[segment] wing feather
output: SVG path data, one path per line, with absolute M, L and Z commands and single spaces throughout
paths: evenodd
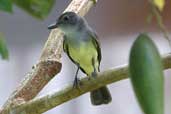
M 100 43 L 98 37 L 96 33 L 91 31 L 90 33 L 92 37 L 92 41 L 94 45 L 97 50 L 98 54 L 98 61 L 100 65 L 100 63 L 102 58 L 101 54 L 101 50 Z

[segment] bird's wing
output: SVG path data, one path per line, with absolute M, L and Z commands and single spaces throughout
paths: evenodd
M 90 33 L 92 37 L 92 41 L 94 45 L 97 50 L 98 54 L 98 61 L 100 65 L 100 63 L 102 58 L 101 53 L 100 43 L 98 37 L 96 33 L 91 31 Z

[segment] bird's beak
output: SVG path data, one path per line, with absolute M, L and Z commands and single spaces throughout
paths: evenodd
M 54 23 L 48 26 L 48 28 L 49 30 L 54 29 L 58 27 L 58 23 Z

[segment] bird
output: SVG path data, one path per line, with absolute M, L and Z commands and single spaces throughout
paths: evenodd
M 64 52 L 65 52 L 73 63 L 77 66 L 77 70 L 75 75 L 74 86 L 78 86 L 79 80 L 77 77 L 78 71 L 80 70 L 88 76 L 91 77 L 96 77 L 98 72 L 100 72 L 100 64 L 102 56 L 101 54 L 101 50 L 100 43 L 97 36 L 96 32 L 91 28 L 85 19 L 85 18 L 80 16 L 74 12 L 66 12 L 62 14 L 61 14 L 54 24 L 49 25 L 48 28 L 49 30 L 57 28 L 61 30 L 64 34 L 63 47 Z M 94 105 L 98 106 L 99 105 L 111 103 L 112 99 L 110 92 L 106 86 L 104 86 L 90 92 L 90 96 L 91 102 Z

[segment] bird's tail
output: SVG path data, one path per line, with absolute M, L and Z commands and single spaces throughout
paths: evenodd
M 97 105 L 106 104 L 110 103 L 112 100 L 111 94 L 110 93 L 107 87 L 105 86 L 103 87 L 102 87 L 98 89 L 91 92 L 90 95 L 91 101 L 93 105 Z

